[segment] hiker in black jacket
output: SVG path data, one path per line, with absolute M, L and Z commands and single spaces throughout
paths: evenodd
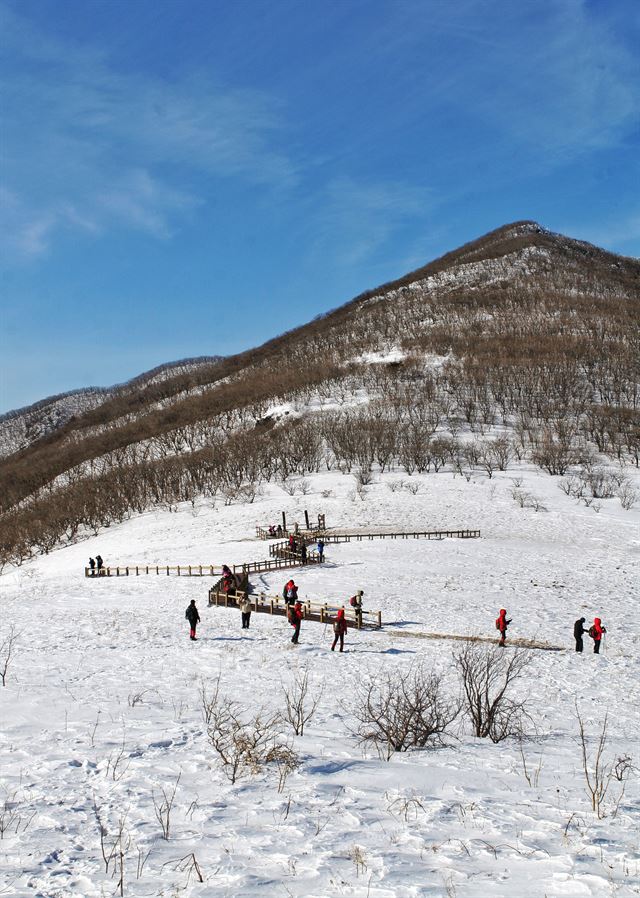
M 186 608 L 185 617 L 189 622 L 190 626 L 190 639 L 196 642 L 196 628 L 200 620 L 199 614 L 194 600 L 191 600 L 190 605 Z
M 586 618 L 582 617 L 574 622 L 574 636 L 576 644 L 575 649 L 576 652 L 583 652 L 583 640 L 582 638 L 583 634 L 588 632 L 583 626 Z

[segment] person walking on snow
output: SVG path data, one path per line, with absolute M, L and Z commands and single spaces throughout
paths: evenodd
M 90 557 L 89 561 L 89 565 L 91 572 L 91 576 L 95 576 L 95 571 L 96 563 L 94 558 Z
M 185 617 L 189 622 L 190 628 L 190 638 L 192 641 L 196 641 L 196 629 L 197 625 L 200 621 L 200 617 L 194 599 L 192 599 L 189 606 L 186 608 Z
M 285 585 L 283 592 L 283 597 L 287 605 L 290 606 L 294 604 L 297 600 L 298 596 L 298 589 L 292 578 Z
M 300 602 L 297 600 L 294 606 L 290 613 L 289 619 L 291 624 L 294 628 L 294 632 L 291 641 L 294 644 L 298 644 L 301 622 L 303 615 L 302 606 Z
M 495 623 L 497 628 L 500 632 L 501 636 L 498 645 L 503 646 L 505 645 L 506 635 L 508 626 L 511 622 L 511 618 L 507 620 L 506 615 L 506 609 L 500 609 L 500 613 Z
M 594 641 L 594 653 L 599 654 L 600 652 L 600 645 L 603 635 L 607 632 L 606 628 L 602 625 L 601 618 L 596 617 L 593 624 L 589 629 L 588 634 Z
M 583 634 L 588 632 L 583 626 L 586 618 L 582 617 L 575 621 L 573 633 L 576 645 L 575 646 L 575 651 L 582 653 L 583 651 L 583 640 L 582 638 Z
M 242 629 L 249 629 L 250 620 L 252 608 L 251 601 L 246 593 L 240 600 L 239 606 L 241 611 L 242 625 Z
M 343 652 L 344 644 L 344 636 L 347 630 L 347 626 L 344 607 L 338 610 L 336 618 L 333 625 L 334 633 L 334 640 L 330 651 L 334 651 L 337 643 L 340 642 L 339 652 Z
M 96 555 L 96 564 L 98 576 L 101 576 L 101 572 L 103 569 L 103 560 L 100 554 Z
M 317 551 L 320 563 L 323 563 L 324 559 L 324 549 L 325 545 L 323 540 L 319 539 L 317 543 Z
M 364 594 L 364 590 L 358 590 L 355 595 L 350 598 L 349 601 L 350 606 L 354 608 L 355 617 L 358 629 L 362 628 L 362 617 L 363 613 L 362 602 L 362 598 Z

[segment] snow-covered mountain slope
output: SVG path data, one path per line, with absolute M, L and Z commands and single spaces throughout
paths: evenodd
M 164 364 L 140 375 L 125 383 L 112 387 L 100 388 L 90 387 L 47 398 L 29 406 L 0 415 L 0 458 L 5 457 L 30 445 L 61 427 L 73 418 L 81 415 L 101 405 L 114 397 L 132 390 L 139 390 L 177 375 L 187 373 L 216 361 L 221 357 L 203 357 Z
M 561 493 L 556 480 L 527 467 L 468 480 L 443 473 L 406 478 L 419 492 L 388 488 L 404 475 L 379 474 L 360 500 L 351 477 L 333 473 L 307 476 L 309 494 L 291 497 L 272 485 L 253 504 L 181 506 L 179 512 L 151 511 L 0 577 L 3 637 L 12 623 L 19 634 L 1 695 L 0 775 L 2 779 L 0 874 L 6 895 L 93 898 L 118 891 L 122 845 L 123 894 L 133 896 L 223 896 L 247 898 L 351 896 L 358 898 L 629 896 L 640 893 L 638 710 L 640 630 L 637 611 L 640 553 L 638 510 L 624 512 L 616 499 L 602 501 L 599 513 Z M 508 638 L 529 637 L 555 645 L 560 651 L 530 651 L 530 666 L 514 695 L 527 700 L 537 737 L 522 742 L 475 739 L 462 719 L 443 748 L 394 755 L 388 763 L 360 746 L 353 734 L 358 688 L 421 662 L 442 672 L 447 692 L 455 698 L 459 688 L 451 654 L 463 643 L 423 638 L 425 633 L 496 636 L 493 620 L 502 606 L 513 620 Z M 343 602 L 358 588 L 365 591 L 366 607 L 383 611 L 383 631 L 348 633 L 345 654 L 331 653 L 329 627 L 305 622 L 296 648 L 285 619 L 253 614 L 249 631 L 241 631 L 238 611 L 206 608 L 207 579 L 168 576 L 85 580 L 82 567 L 99 552 L 107 562 L 237 563 L 265 557 L 268 545 L 253 538 L 254 526 L 278 521 L 281 509 L 302 522 L 304 509 L 325 513 L 330 526 L 370 528 L 480 527 L 481 540 L 381 541 L 328 546 L 325 565 L 293 572 L 303 598 Z M 307 670 L 320 702 L 302 737 L 289 737 L 302 762 L 279 789 L 278 771 L 272 767 L 230 783 L 207 737 L 200 692 L 215 686 L 249 713 L 276 711 Z M 630 755 L 636 770 L 619 802 L 621 785 L 613 776 L 601 819 L 593 812 L 585 785 L 574 702 L 585 721 L 590 758 L 608 714 L 605 763 Z M 573 652 L 573 621 L 600 615 L 608 629 L 602 655 Z M 193 597 L 200 608 L 199 642 L 190 643 L 183 611 Z M 514 477 L 548 509 L 536 512 L 513 501 Z M 255 588 L 279 593 L 289 572 L 256 577 Z M 173 796 L 168 839 L 162 838 L 162 805 Z

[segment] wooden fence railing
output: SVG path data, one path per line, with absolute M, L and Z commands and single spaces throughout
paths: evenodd
M 325 532 L 321 537 L 325 544 L 334 544 L 346 542 L 382 539 L 432 539 L 439 540 L 447 538 L 479 538 L 481 534 L 480 530 L 461 529 L 461 530 L 427 531 L 370 532 L 338 533 Z
M 99 577 L 155 575 L 201 576 L 222 577 L 222 568 L 210 565 L 202 564 L 167 565 L 156 565 L 147 563 L 112 566 L 105 566 L 98 570 L 93 570 L 86 566 L 84 570 L 86 578 Z M 240 570 L 242 566 L 231 566 L 234 573 L 238 567 Z
M 358 629 L 378 629 L 382 628 L 381 611 L 363 611 L 359 614 L 353 607 L 347 605 L 343 606 L 305 601 L 301 602 L 305 620 L 323 623 L 332 623 L 336 618 L 338 609 L 344 608 L 347 627 Z M 247 594 L 239 591 L 234 595 L 229 595 L 225 592 L 219 590 L 211 589 L 209 593 L 209 605 L 237 609 L 240 600 L 246 595 L 251 603 L 253 611 L 281 616 L 287 616 L 287 604 L 281 596 L 251 593 Z
M 162 565 L 130 564 L 115 566 L 105 566 L 98 570 L 93 570 L 89 567 L 84 568 L 85 577 L 89 578 L 152 575 L 211 577 L 221 578 L 223 574 L 222 568 L 210 565 Z M 297 567 L 321 563 L 316 553 L 309 553 L 304 565 L 299 554 L 290 553 L 286 556 L 229 566 L 234 574 L 239 572 L 252 573 L 263 572 L 271 570 Z

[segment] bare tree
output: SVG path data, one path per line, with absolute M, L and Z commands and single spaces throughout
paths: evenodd
M 470 642 L 452 655 L 457 668 L 461 683 L 464 709 L 472 725 L 474 734 L 481 738 L 489 738 L 496 743 L 513 736 L 522 738 L 526 719 L 530 719 L 526 709 L 526 699 L 515 699 L 510 694 L 513 684 L 522 677 L 530 662 L 530 657 L 522 650 L 508 652 L 495 646 L 488 650 L 476 643 Z
M 162 798 L 156 798 L 155 791 L 152 792 L 152 799 L 155 816 L 161 828 L 163 839 L 168 840 L 170 835 L 171 815 L 177 789 L 181 776 L 181 771 L 177 777 L 172 789 L 167 789 L 163 786 L 160 787 Z
M 358 688 L 355 714 L 358 724 L 356 731 L 361 743 L 373 745 L 381 758 L 389 760 L 394 753 L 441 744 L 443 735 L 459 713 L 460 704 L 443 694 L 441 675 L 433 671 L 427 671 L 422 664 L 418 664 L 405 671 L 388 672 L 376 680 L 372 680 Z
M 8 671 L 14 652 L 18 635 L 15 625 L 12 624 L 9 628 L 9 632 L 0 644 L 0 677 L 2 681 L 2 685 L 6 686 Z
M 322 688 L 313 695 L 309 694 L 310 681 L 308 668 L 303 668 L 302 676 L 287 684 L 283 684 L 283 691 L 285 703 L 285 708 L 282 716 L 291 726 L 295 735 L 303 735 L 306 724 L 313 716 L 322 697 Z
M 613 782 L 616 781 L 621 784 L 619 792 L 614 804 L 614 817 L 623 797 L 626 786 L 626 781 L 633 768 L 631 758 L 627 756 L 607 759 L 605 755 L 608 743 L 608 712 L 606 712 L 592 752 L 589 751 L 589 738 L 586 732 L 585 724 L 576 699 L 575 704 L 576 717 L 578 724 L 582 762 L 582 766 L 587 792 L 591 802 L 592 809 L 600 819 L 605 816 L 605 800 Z

